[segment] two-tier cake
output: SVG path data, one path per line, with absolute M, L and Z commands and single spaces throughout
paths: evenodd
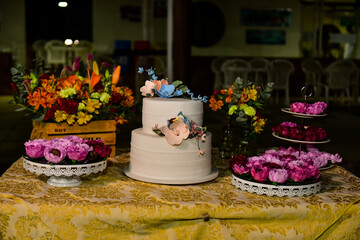
M 209 181 L 217 177 L 218 171 L 212 167 L 212 162 L 211 145 L 212 135 L 208 131 L 200 137 L 199 136 L 190 138 L 191 134 L 196 132 L 197 126 L 201 126 L 203 122 L 203 102 L 198 100 L 194 100 L 179 98 L 165 98 L 154 97 L 150 98 L 143 98 L 142 119 L 142 123 L 143 127 L 132 131 L 131 141 L 130 160 L 129 164 L 125 170 L 125 174 L 130 177 L 141 181 L 165 184 L 191 184 Z

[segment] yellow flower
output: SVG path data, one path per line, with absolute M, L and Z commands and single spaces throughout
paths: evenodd
M 244 111 L 246 115 L 251 116 L 255 116 L 256 112 L 256 111 L 253 107 L 246 105 L 248 104 L 243 104 L 241 105 L 240 106 L 240 110 L 243 110 Z
M 78 112 L 76 117 L 77 119 L 77 123 L 80 125 L 87 124 L 93 117 L 92 115 L 88 115 L 83 112 Z
M 75 121 L 76 115 L 68 115 L 67 119 L 66 120 L 69 125 L 71 125 L 75 123 Z
M 253 124 L 254 128 L 254 132 L 257 133 L 261 133 L 259 132 L 263 131 L 263 128 L 265 125 L 266 120 L 262 118 L 259 118 L 259 120 L 254 122 Z
M 234 105 L 230 107 L 228 113 L 230 115 L 232 115 L 240 108 L 236 105 Z
M 251 100 L 256 101 L 258 96 L 256 95 L 258 94 L 257 89 L 256 91 L 254 84 L 250 90 L 249 89 L 250 98 Z
M 88 98 L 87 100 L 83 100 L 83 102 L 86 106 L 85 109 L 88 113 L 92 113 L 99 114 L 99 112 L 100 111 L 96 110 L 100 108 L 102 104 L 101 103 L 98 99 L 92 99 Z
M 57 110 L 54 115 L 56 122 L 61 122 L 67 119 L 67 115 L 69 115 L 65 112 L 60 110 Z

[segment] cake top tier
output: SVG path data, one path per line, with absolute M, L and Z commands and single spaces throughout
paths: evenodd
M 160 127 L 168 124 L 168 120 L 177 116 L 181 111 L 188 119 L 193 121 L 199 125 L 202 125 L 203 121 L 203 102 L 180 98 L 143 98 L 142 123 L 143 127 L 143 131 L 148 133 L 155 134 L 152 129 L 156 124 Z

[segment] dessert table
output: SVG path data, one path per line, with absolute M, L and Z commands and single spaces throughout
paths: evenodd
M 196 185 L 170 186 L 141 182 L 126 177 L 122 171 L 130 157 L 127 152 L 108 161 L 107 171 L 84 177 L 82 185 L 70 188 L 54 187 L 46 184 L 46 176 L 38 176 L 24 170 L 21 157 L 0 177 L 0 239 L 208 239 L 356 239 L 360 239 L 360 179 L 339 166 L 323 171 L 322 187 L 319 194 L 303 197 L 272 197 L 243 192 L 231 185 L 231 173 L 227 168 L 228 162 L 213 157 L 214 164 L 219 170 L 219 177 L 213 181 Z

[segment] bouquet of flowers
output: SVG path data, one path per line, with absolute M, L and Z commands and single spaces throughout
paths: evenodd
M 262 118 L 260 112 L 263 108 L 264 100 L 270 98 L 273 84 L 269 83 L 264 87 L 248 84 L 244 84 L 244 82 L 239 76 L 230 88 L 227 89 L 217 90 L 212 94 L 209 101 L 209 105 L 213 111 L 221 110 L 228 116 L 235 119 L 236 122 L 241 124 L 241 128 L 245 128 L 249 131 L 250 135 L 255 135 L 260 133 L 263 129 L 267 119 Z
M 25 149 L 26 153 L 25 157 L 31 160 L 36 161 L 41 163 L 60 164 L 72 164 L 85 163 L 99 161 L 108 157 L 111 152 L 111 148 L 105 145 L 101 139 L 97 140 L 85 140 L 79 137 L 72 135 L 61 138 L 54 138 L 49 140 L 41 139 L 36 139 L 25 142 Z
M 308 144 L 307 148 L 307 152 L 303 151 L 300 152 L 291 147 L 286 149 L 282 147 L 278 150 L 268 150 L 260 156 L 249 157 L 241 156 L 236 156 L 230 159 L 230 168 L 234 175 L 243 179 L 262 183 L 266 183 L 276 185 L 291 185 L 312 183 L 320 180 L 320 173 L 319 168 L 324 167 L 331 163 L 333 164 L 341 162 L 342 160 L 339 154 L 332 154 L 320 151 L 316 148 Z
M 327 104 L 324 102 L 319 101 L 311 104 L 303 102 L 295 102 L 290 105 L 292 111 L 296 113 L 299 113 L 312 115 L 316 115 L 324 113 L 327 107 Z
M 117 86 L 120 76 L 121 66 L 116 66 L 113 70 L 108 62 L 103 62 L 99 67 L 96 61 L 92 61 L 92 55 L 88 55 L 86 75 L 80 75 L 80 57 L 76 58 L 72 67 L 68 66 L 64 67 L 59 77 L 45 73 L 37 76 L 31 71 L 12 68 L 12 86 L 16 93 L 14 96 L 14 103 L 22 107 L 18 110 L 26 110 L 32 114 L 34 120 L 59 123 L 66 122 L 71 125 L 75 123 L 82 125 L 94 120 L 114 120 L 120 124 L 127 122 L 126 115 L 134 110 L 134 100 L 131 90 L 124 86 Z
M 321 128 L 308 125 L 299 125 L 295 123 L 289 122 L 284 122 L 279 125 L 272 127 L 272 131 L 277 135 L 283 137 L 292 139 L 310 141 L 319 141 L 326 140 L 328 137 L 327 131 Z

